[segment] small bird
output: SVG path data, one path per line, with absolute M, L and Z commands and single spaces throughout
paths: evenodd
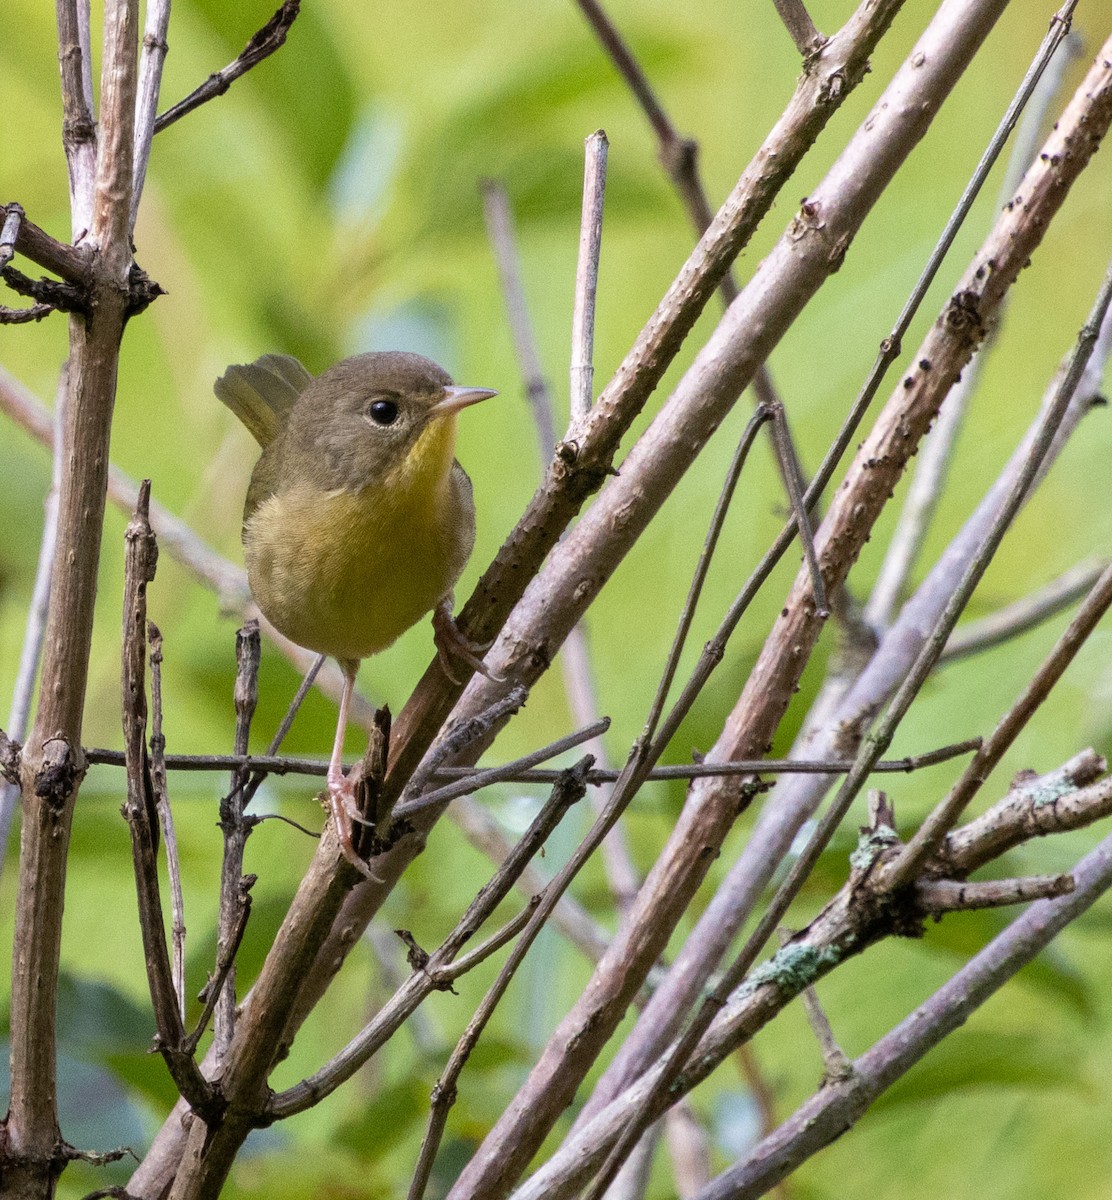
M 451 615 L 452 589 L 469 558 L 476 536 L 471 481 L 454 456 L 457 412 L 498 393 L 493 390 L 453 386 L 450 376 L 431 360 L 413 353 L 379 351 L 345 359 L 314 378 L 295 357 L 268 353 L 251 364 L 230 366 L 214 385 L 215 395 L 234 412 L 263 448 L 247 491 L 242 533 L 249 584 L 259 609 L 279 631 L 301 646 L 336 657 L 344 674 L 337 729 L 327 777 L 329 803 L 344 856 L 369 877 L 371 873 L 352 845 L 353 820 L 360 820 L 351 783 L 343 774 L 341 750 L 359 661 L 382 650 L 431 610 L 439 656 L 447 671 L 449 654 L 483 670 L 475 649 L 460 633 Z

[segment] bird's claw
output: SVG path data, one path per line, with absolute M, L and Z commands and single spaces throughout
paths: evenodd
M 458 686 L 462 686 L 464 681 L 456 677 L 452 669 L 453 659 L 462 661 L 489 680 L 496 683 L 503 683 L 507 680 L 487 667 L 481 656 L 491 648 L 493 641 L 483 643 L 473 642 L 462 633 L 453 617 L 450 599 L 444 599 L 435 608 L 432 620 L 438 660 L 447 677 Z
M 356 803 L 354 784 L 341 772 L 334 773 L 329 771 L 327 793 L 330 811 L 337 833 L 337 837 L 343 857 L 354 866 L 365 878 L 382 883 L 382 879 L 372 873 L 366 862 L 357 852 L 354 845 L 354 822 L 367 826 L 375 824 L 361 814 Z

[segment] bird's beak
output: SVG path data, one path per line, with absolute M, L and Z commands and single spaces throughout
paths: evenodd
M 496 391 L 487 389 L 450 386 L 444 389 L 444 398 L 436 403 L 429 411 L 431 417 L 439 417 L 454 413 L 479 402 L 497 395 Z

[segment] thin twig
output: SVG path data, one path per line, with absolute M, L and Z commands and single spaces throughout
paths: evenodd
M 849 1059 L 838 1043 L 827 1015 L 818 996 L 816 988 L 812 984 L 803 989 L 801 997 L 808 1022 L 818 1042 L 823 1062 L 823 1084 L 834 1082 L 844 1077 L 849 1067 Z M 793 936 L 789 930 L 778 930 L 781 946 L 788 944 Z
M 803 496 L 804 485 L 800 472 L 800 468 L 788 427 L 786 412 L 782 404 L 778 403 L 771 411 L 774 445 L 782 476 L 785 482 L 804 556 L 811 578 L 816 614 L 821 618 L 829 614 L 825 588 L 814 543 L 812 525 Z
M 594 724 L 578 730 L 508 764 L 480 770 L 468 778 L 448 784 L 398 806 L 394 814 L 400 819 L 421 810 L 446 804 L 458 796 L 466 795 L 480 787 L 503 781 L 517 771 L 554 757 L 606 732 L 610 724 L 609 718 L 603 718 Z
M 944 489 L 953 449 L 969 401 L 977 387 L 981 373 L 998 336 L 1006 305 L 973 359 L 942 404 L 937 421 L 916 458 L 915 468 L 880 570 L 864 610 L 864 619 L 874 630 L 881 631 L 889 626 L 916 561 Z M 1003 182 L 997 197 L 996 212 L 1012 199 L 1042 142 L 1045 119 L 1062 86 L 1067 67 L 1078 52 L 1076 35 L 1070 34 L 1058 46 L 1036 84 L 1016 131 Z
M 490 881 L 484 885 L 454 929 L 422 966 L 349 1044 L 314 1075 L 271 1099 L 267 1111 L 275 1119 L 285 1118 L 312 1106 L 352 1075 L 392 1035 L 431 991 L 451 985 L 451 965 L 463 947 L 491 914 L 573 804 L 582 799 L 586 788 L 583 778 L 591 762 L 589 756 L 562 774 L 546 803 Z M 524 936 L 514 948 L 515 957 L 531 942 L 537 927 L 536 916 L 543 909 L 547 915 L 563 889 L 555 880 L 545 891 L 546 901 L 534 905 Z
M 1085 596 L 1098 580 L 1108 565 L 1106 561 L 1080 563 L 1028 595 L 984 617 L 958 624 L 939 658 L 940 665 L 992 648 L 1036 627 Z
M 542 464 L 550 462 L 555 448 L 556 437 L 552 406 L 538 347 L 529 318 L 511 207 L 504 184 L 495 180 L 484 180 L 480 186 L 488 238 L 495 256 L 513 345 L 538 434 Z
M 657 766 L 646 774 L 647 781 L 683 781 L 700 778 L 743 776 L 757 774 L 804 774 L 835 775 L 848 773 L 855 759 L 751 759 L 728 762 L 710 762 Z M 165 757 L 168 770 L 213 771 L 241 770 L 283 776 L 288 774 L 325 777 L 329 765 L 325 760 L 244 755 L 204 755 L 170 754 Z M 470 781 L 490 770 L 499 770 L 499 782 L 552 784 L 563 774 L 562 770 L 554 768 L 529 768 L 502 774 L 512 763 L 497 767 L 453 766 L 436 767 L 429 775 L 429 781 Z M 977 750 L 981 744 L 981 738 L 971 738 L 916 755 L 878 761 L 873 768 L 874 773 L 911 773 Z M 122 751 L 91 747 L 83 750 L 90 765 L 124 766 L 124 756 Z M 588 786 L 603 786 L 617 782 L 621 770 L 593 768 L 586 775 Z
M 131 207 L 131 226 L 134 227 L 145 182 L 153 138 L 164 63 L 169 49 L 167 39 L 171 5 L 171 0 L 148 0 L 140 66 L 135 128 L 134 169 Z
M 573 424 L 587 415 L 593 400 L 593 352 L 595 312 L 601 242 L 608 145 L 605 132 L 600 129 L 586 138 L 582 212 L 573 310 L 570 373 L 570 413 Z
M 885 869 L 887 886 L 899 888 L 917 876 L 925 859 L 933 853 L 966 806 L 1061 676 L 1112 603 L 1112 566 L 1108 566 L 1090 592 L 1085 602 L 1019 697 L 975 756 L 946 797 L 924 822 L 898 858 Z M 1111 269 L 1101 296 L 1106 307 L 1112 294 L 1112 273 Z
M 55 409 L 52 422 L 53 438 L 50 487 L 44 501 L 44 519 L 38 559 L 7 727 L 11 739 L 22 741 L 26 735 L 43 643 L 56 545 L 58 517 L 58 498 L 62 474 L 62 439 L 67 390 L 67 367 L 63 365 L 56 394 Z M 20 796 L 20 788 L 16 782 L 5 782 L 0 787 L 0 871 L 6 858 L 11 825 Z
M 165 936 L 157 863 L 157 831 L 154 794 L 145 739 L 147 716 L 145 689 L 146 630 L 146 588 L 156 572 L 157 546 L 148 522 L 149 480 L 140 486 L 139 504 L 126 532 L 127 549 L 125 579 L 122 688 L 124 738 L 128 757 L 126 815 L 130 829 L 141 929 L 149 987 L 157 1028 L 157 1045 L 183 1098 L 199 1111 L 207 1111 L 214 1101 L 214 1093 L 185 1046 L 186 1037 Z
M 446 760 L 450 759 L 489 734 L 499 721 L 516 713 L 524 704 L 527 698 L 527 691 L 521 687 L 513 687 L 507 695 L 498 699 L 480 713 L 467 719 L 456 722 L 442 735 L 436 746 L 410 778 L 402 795 L 403 806 L 406 801 L 419 798 Z
M 161 632 L 153 622 L 148 622 L 151 677 L 151 707 L 150 772 L 155 805 L 161 828 L 166 854 L 167 871 L 171 892 L 171 927 L 172 949 L 171 970 L 180 1013 L 183 1024 L 185 1019 L 185 947 L 186 931 L 179 856 L 172 812 L 168 796 L 162 714 L 161 666 L 163 661 Z
M 521 263 L 515 238 L 512 208 L 504 188 L 492 183 L 484 188 L 484 210 L 489 238 L 495 255 L 515 349 L 529 400 L 541 451 L 542 462 L 550 461 L 554 453 L 555 409 L 549 385 L 542 371 L 533 327 L 525 297 Z M 594 724 L 601 715 L 591 675 L 585 624 L 580 623 L 570 632 L 560 655 L 566 692 L 574 718 L 580 725 Z M 601 848 L 607 878 L 620 908 L 631 900 L 640 882 L 621 826 L 617 825 Z M 605 135 L 600 132 L 587 139 L 584 202 L 587 206 L 589 192 L 598 191 L 598 217 L 601 224 L 602 189 L 605 164 Z M 603 739 L 595 737 L 587 747 L 602 767 L 608 765 Z M 591 803 L 596 814 L 607 800 L 592 794 Z M 603 142 L 592 151 L 592 139 L 601 136 Z M 589 186 L 589 176 L 594 173 L 598 189 Z M 596 158 L 602 165 L 593 170 L 591 164 Z M 426 770 L 430 764 L 427 758 L 421 769 Z M 580 265 L 582 270 L 583 249 L 581 244 Z M 594 270 L 597 279 L 597 251 Z M 589 385 L 587 409 L 590 404 Z
M 278 50 L 284 44 L 290 28 L 299 13 L 301 0 L 284 0 L 280 7 L 265 25 L 250 39 L 242 52 L 232 63 L 212 75 L 184 99 L 160 115 L 154 123 L 154 133 L 160 132 L 205 103 L 225 93 L 234 82 L 263 60 Z
M 642 739 L 647 746 L 657 736 L 659 721 L 683 651 L 702 589 L 738 482 L 754 440 L 762 424 L 773 417 L 771 411 L 761 405 L 746 423 L 726 474 L 706 536 L 662 674 L 644 726 Z M 657 737 L 658 750 L 654 757 L 658 759 L 664 748 L 663 740 Z
M 625 1154 L 651 1119 L 656 1101 L 669 1086 L 730 992 L 740 985 L 829 842 L 863 784 L 872 763 L 879 759 L 934 665 L 947 637 L 1007 531 L 1046 455 L 1094 345 L 1112 292 L 1112 272 L 1110 268 L 1054 401 L 1046 414 L 1021 472 L 978 552 L 966 569 L 959 584 L 881 720 L 863 742 L 854 767 L 770 903 L 750 938 L 668 1055 L 636 1118 L 629 1122 L 587 1197 L 596 1200 Z M 900 878 L 904 884 L 914 877 L 904 869 Z M 920 870 L 924 857 L 920 849 L 915 865 Z M 941 837 L 949 826 L 945 824 L 937 835 Z
M 245 847 L 252 828 L 244 815 L 247 775 L 241 768 L 232 773 L 229 792 L 220 803 L 220 824 L 224 841 L 221 876 L 217 940 L 217 964 L 227 959 L 228 963 L 216 1008 L 214 1028 L 214 1050 L 218 1062 L 223 1059 L 234 1035 L 236 1008 L 236 972 L 231 947 L 241 938 L 248 905 L 248 889 L 254 880 L 245 878 L 243 872 Z M 262 653 L 258 621 L 248 621 L 236 634 L 237 671 L 234 689 L 235 723 L 234 750 L 235 756 L 246 756 L 251 725 L 258 699 L 258 671 Z M 213 973 L 220 973 L 218 964 Z

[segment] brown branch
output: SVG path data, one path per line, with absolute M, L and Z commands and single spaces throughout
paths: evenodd
M 422 1000 L 433 990 L 449 987 L 456 976 L 451 966 L 462 949 L 494 911 L 564 816 L 586 793 L 584 778 L 591 761 L 589 756 L 562 773 L 549 798 L 490 881 L 481 889 L 455 928 L 359 1035 L 315 1075 L 272 1098 L 267 1112 L 275 1118 L 285 1118 L 312 1106 L 353 1074 L 387 1040 Z M 514 951 L 515 956 L 531 943 L 537 925 L 534 918 L 543 905 L 536 903 L 529 912 L 528 928 Z M 549 911 L 562 888 L 555 880 L 544 892 Z
M 184 903 L 175 828 L 168 795 L 165 755 L 165 739 L 162 729 L 162 697 L 161 686 L 162 636 L 155 623 L 149 622 L 151 682 L 150 774 L 155 804 L 166 852 L 167 872 L 171 888 L 172 976 L 179 1014 L 183 1023 L 185 1018 L 185 940 Z M 145 519 L 150 513 L 144 509 Z
M 1038 876 L 978 882 L 951 880 L 930 880 L 915 885 L 915 903 L 920 910 L 937 918 L 946 913 L 1007 906 L 1066 895 L 1074 890 L 1074 879 L 1069 873 L 1050 876 Z
M 55 0 L 58 35 L 58 55 L 61 74 L 63 110 L 62 138 L 68 169 L 73 237 L 76 242 L 91 230 L 97 147 L 97 131 L 93 109 L 87 4 L 83 7 L 79 0 Z
M 646 776 L 647 781 L 686 780 L 701 778 L 746 776 L 756 774 L 809 774 L 834 775 L 847 773 L 853 766 L 853 759 L 800 760 L 792 759 L 753 759 L 730 762 L 712 762 L 655 767 Z M 206 755 L 170 754 L 165 757 L 167 769 L 187 771 L 241 771 L 282 776 L 286 774 L 325 777 L 329 764 L 323 760 L 261 755 Z M 488 771 L 497 770 L 499 782 L 552 784 L 563 774 L 560 768 L 533 768 L 511 771 L 512 763 L 496 767 L 438 766 L 427 775 L 429 781 L 442 782 L 474 779 Z M 981 746 L 981 738 L 972 738 L 920 754 L 878 761 L 873 768 L 874 773 L 910 773 L 976 751 Z M 89 765 L 124 766 L 124 757 L 121 751 L 86 746 L 84 753 Z M 622 772 L 617 770 L 593 768 L 587 774 L 586 781 L 589 786 L 602 786 L 616 782 Z
M 5 1187 L 14 1195 L 47 1193 L 61 1168 L 56 1106 L 56 1000 L 66 862 L 74 806 L 84 767 L 80 751 L 107 476 L 109 440 L 120 343 L 128 311 L 131 250 L 127 232 L 131 176 L 138 0 L 110 0 L 105 4 L 103 71 L 98 153 L 90 216 L 85 210 L 88 111 L 75 58 L 80 51 L 80 30 L 72 0 L 58 0 L 66 143 L 70 166 L 73 224 L 87 224 L 90 243 L 89 296 L 98 314 L 95 323 L 71 316 L 57 547 L 52 575 L 38 711 L 22 757 L 23 816 L 11 996 L 11 1103 L 7 1124 Z
M 235 81 L 279 49 L 284 44 L 290 29 L 299 12 L 301 0 L 283 0 L 282 4 L 266 24 L 252 36 L 241 53 L 232 63 L 213 74 L 190 94 L 158 117 L 153 126 L 154 133 L 160 132 L 205 103 L 225 93 Z
M 208 1114 L 219 1109 L 218 1097 L 185 1047 L 186 1036 L 166 940 L 157 864 L 158 835 L 155 796 L 146 744 L 147 706 L 145 688 L 146 630 L 146 588 L 156 575 L 157 547 L 148 519 L 149 481 L 142 483 L 137 510 L 126 530 L 126 551 L 122 653 L 122 713 L 127 762 L 127 797 L 124 814 L 129 824 L 145 963 L 157 1030 L 156 1044 L 183 1098 L 197 1111 Z
M 1076 565 L 1037 590 L 984 617 L 959 624 L 950 637 L 939 659 L 941 665 L 992 648 L 1037 627 L 1064 609 L 1086 596 L 1108 565 L 1106 560 Z
M 586 138 L 582 212 L 573 311 L 570 374 L 570 411 L 573 424 L 585 417 L 591 406 L 593 398 L 593 354 L 595 311 L 601 242 L 608 145 L 605 132 L 600 129 Z
M 802 0 L 773 0 L 776 9 L 801 56 L 806 60 L 826 41 L 814 24 Z
M 243 876 L 245 847 L 251 828 L 244 818 L 248 778 L 245 771 L 238 769 L 232 773 L 230 790 L 220 803 L 220 826 L 224 841 L 217 936 L 217 962 L 229 961 L 215 1014 L 214 1044 L 217 1063 L 223 1059 L 234 1033 L 236 1004 L 236 978 L 232 947 L 241 937 L 250 908 L 249 889 L 254 880 Z M 234 747 L 235 755 L 247 755 L 251 723 L 257 703 L 261 647 L 258 621 L 248 621 L 236 634 L 237 671 L 234 692 L 236 718 Z
M 834 501 L 820 535 L 823 575 L 831 592 L 840 585 L 889 497 L 912 448 L 924 434 L 950 384 L 963 367 L 999 301 L 1027 261 L 1112 116 L 1110 74 L 1099 62 L 1023 185 L 1023 202 L 1005 213 L 916 358 L 920 365 L 903 380 L 863 445 Z M 685 807 L 673 835 L 641 892 L 629 934 L 619 935 L 584 996 L 558 1030 L 522 1094 L 497 1125 L 453 1192 L 453 1200 L 472 1194 L 470 1189 L 525 1162 L 545 1124 L 538 1119 L 539 1104 L 552 1116 L 563 1107 L 579 1077 L 570 1061 L 585 1070 L 609 1033 L 708 867 L 707 846 L 717 849 L 735 820 L 740 800 L 733 785 L 698 790 Z M 564 544 L 569 559 L 573 542 L 584 557 L 572 559 L 578 582 L 589 576 L 605 543 L 612 504 L 632 489 L 657 495 L 668 439 L 678 439 L 682 401 L 713 407 L 710 397 L 734 396 L 760 353 L 754 331 L 781 265 L 794 280 L 812 232 L 827 254 L 842 243 L 841 222 L 851 211 L 854 228 L 862 213 L 857 201 L 868 174 L 869 157 L 856 158 L 856 137 L 822 186 L 813 194 L 784 242 L 765 259 L 751 307 L 739 298 L 654 425 L 628 455 L 620 480 L 613 481 Z M 807 571 L 801 572 L 713 757 L 750 757 L 770 742 L 821 629 Z M 1001 10 L 977 11 L 967 4 L 946 3 L 866 124 L 865 141 L 907 151 L 906 139 L 885 143 L 878 127 L 887 119 L 925 113 L 902 89 L 930 87 L 924 73 L 933 69 L 948 77 L 956 54 L 971 53 Z M 538 622 L 551 643 L 553 620 L 519 605 L 520 614 L 503 634 L 506 645 L 521 645 L 527 617 L 535 640 Z M 548 615 L 561 610 L 551 569 L 544 570 L 531 587 L 532 596 L 544 591 Z M 520 669 L 495 647 L 491 660 L 498 671 Z M 528 1112 L 530 1128 L 525 1130 L 517 1115 Z M 956 20 L 963 26 L 961 37 L 947 23 Z M 626 505 L 624 533 L 633 523 Z M 717 366 L 713 390 L 706 381 Z

